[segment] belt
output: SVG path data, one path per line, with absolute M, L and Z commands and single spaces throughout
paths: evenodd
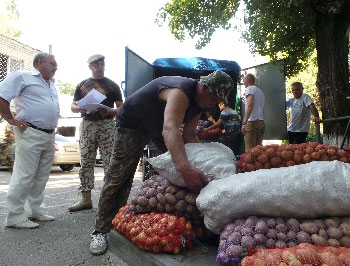
M 36 126 L 32 124 L 27 122 L 27 123 L 29 126 L 30 127 L 40 131 L 44 132 L 48 134 L 52 134 L 54 131 L 54 129 L 43 129 Z

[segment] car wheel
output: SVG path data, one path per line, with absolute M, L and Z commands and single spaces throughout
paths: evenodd
M 74 167 L 74 165 L 72 164 L 67 165 L 69 164 L 65 165 L 60 165 L 60 168 L 64 171 L 71 171 Z

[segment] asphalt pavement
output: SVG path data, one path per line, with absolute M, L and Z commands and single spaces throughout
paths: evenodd
M 75 167 L 72 172 L 64 172 L 58 167 L 52 167 L 52 171 L 48 182 L 45 191 L 44 207 L 47 213 L 56 217 L 55 221 L 49 222 L 37 222 L 41 225 L 36 229 L 14 229 L 5 227 L 6 207 L 6 195 L 10 178 L 10 174 L 6 168 L 0 168 L 0 266 L 43 266 L 47 265 L 54 266 L 130 266 L 125 261 L 109 250 L 104 255 L 98 256 L 94 256 L 90 254 L 89 247 L 90 239 L 89 235 L 93 230 L 97 204 L 103 180 L 103 167 L 98 165 L 95 169 L 95 188 L 92 192 L 93 206 L 93 210 L 86 210 L 75 213 L 69 213 L 67 208 L 77 200 L 77 191 L 79 184 L 78 172 L 79 168 Z M 141 173 L 137 172 L 135 176 L 131 196 L 141 186 L 142 182 Z

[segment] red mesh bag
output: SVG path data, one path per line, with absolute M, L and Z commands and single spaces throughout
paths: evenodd
M 284 167 L 308 163 L 312 161 L 330 161 L 337 160 L 346 163 L 350 163 L 350 153 L 343 149 L 328 145 L 314 142 L 309 143 L 293 144 L 287 144 L 277 145 L 275 144 L 263 146 L 259 145 L 242 154 L 238 163 L 239 172 L 248 172 L 262 169 L 266 169 Z
M 116 230 L 122 234 L 140 248 L 140 249 L 157 253 L 163 252 L 168 253 L 177 254 L 186 249 L 191 249 L 194 245 L 193 239 L 195 234 L 192 228 L 192 224 L 183 217 L 179 217 L 165 213 L 157 213 L 153 212 L 149 213 L 137 214 L 128 212 L 129 207 L 129 203 L 119 210 L 112 222 Z
M 290 248 L 270 249 L 259 249 L 255 252 L 244 257 L 241 263 L 241 266 L 255 266 L 257 265 L 262 266 L 266 265 L 273 266 L 288 266 L 286 265 L 300 266 L 304 265 L 311 266 L 346 266 L 350 265 L 350 248 L 330 246 L 327 247 L 323 246 L 318 246 L 306 243 L 304 243 Z

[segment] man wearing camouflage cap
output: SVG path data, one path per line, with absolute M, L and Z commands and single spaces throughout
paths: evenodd
M 113 227 L 112 220 L 120 208 L 126 204 L 132 184 L 134 175 L 145 146 L 151 140 L 161 152 L 169 151 L 187 187 L 194 192 L 199 192 L 209 181 L 208 177 L 200 170 L 191 165 L 187 159 L 184 143 L 198 143 L 199 141 L 196 135 L 196 128 L 201 115 L 205 108 L 213 107 L 222 101 L 227 101 L 232 92 L 236 90 L 234 82 L 229 75 L 221 71 L 216 71 L 207 76 L 197 79 L 175 76 L 163 76 L 150 82 L 129 96 L 119 110 L 116 119 L 116 131 L 114 141 L 114 147 L 107 173 L 105 177 L 105 182 L 101 192 L 95 224 L 95 230 L 91 235 L 90 252 L 96 256 L 105 253 L 107 249 L 107 234 Z M 178 131 L 183 124 L 183 132 Z
M 79 171 L 80 183 L 79 192 L 80 190 L 80 200 L 67 208 L 70 212 L 74 212 L 92 208 L 91 190 L 94 188 L 94 168 L 96 160 L 97 149 L 100 149 L 104 170 L 106 171 L 112 150 L 114 133 L 115 127 L 114 118 L 123 101 L 121 91 L 118 85 L 110 79 L 104 76 L 105 66 L 105 56 L 98 54 L 94 54 L 87 59 L 88 66 L 92 73 L 92 77 L 84 80 L 77 85 L 71 106 L 72 113 L 80 113 L 83 119 L 80 125 L 80 135 L 79 144 L 81 155 L 81 167 Z M 93 89 L 104 95 L 105 99 L 100 103 L 110 108 L 106 109 L 101 108 L 88 112 L 82 107 L 78 106 L 77 102 L 85 97 Z

